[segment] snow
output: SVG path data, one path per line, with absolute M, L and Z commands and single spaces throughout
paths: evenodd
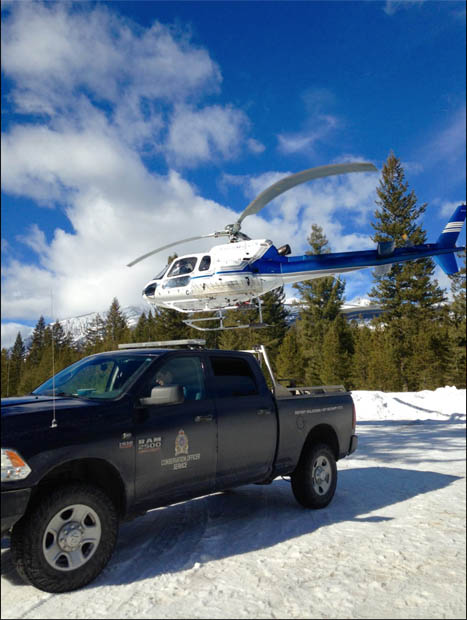
M 21 582 L 13 567 L 7 539 L 2 540 L 2 618 L 466 618 L 465 446 L 466 391 L 447 386 L 437 390 L 412 393 L 353 392 L 358 418 L 359 449 L 352 455 L 340 461 L 337 493 L 328 508 L 311 512 L 296 504 L 288 482 L 279 478 L 267 486 L 252 485 L 155 510 L 121 527 L 115 554 L 102 574 L 91 584 L 79 591 L 59 595 L 47 594 Z

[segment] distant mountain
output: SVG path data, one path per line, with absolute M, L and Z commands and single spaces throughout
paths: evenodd
M 59 321 L 65 332 L 71 335 L 73 342 L 77 344 L 84 340 L 86 334 L 86 330 L 96 317 L 98 313 L 104 321 L 107 315 L 107 311 L 103 312 L 96 312 L 65 319 Z M 142 306 L 130 305 L 132 306 L 121 307 L 120 310 L 125 317 L 130 328 L 136 326 L 139 318 L 143 312 L 147 312 L 149 310 L 149 306 Z
M 381 313 L 381 307 L 373 302 L 369 298 L 363 297 L 358 297 L 349 302 L 344 302 L 342 308 L 342 312 L 348 320 L 356 320 L 357 323 L 366 324 Z M 287 298 L 284 304 L 289 313 L 289 324 L 292 324 L 298 317 L 300 306 L 300 300 L 297 298 Z

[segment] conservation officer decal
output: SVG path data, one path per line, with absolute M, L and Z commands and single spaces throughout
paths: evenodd
M 200 453 L 193 454 L 189 454 L 189 445 L 188 438 L 183 429 L 178 432 L 175 442 L 175 457 L 161 460 L 161 466 L 171 466 L 174 470 L 187 468 L 189 463 L 200 459 Z
M 189 448 L 188 443 L 188 439 L 183 430 L 180 430 L 176 438 L 175 443 L 175 456 L 182 454 L 188 454 L 188 450 Z

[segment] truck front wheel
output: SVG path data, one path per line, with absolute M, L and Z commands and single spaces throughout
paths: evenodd
M 329 446 L 325 444 L 312 444 L 310 448 L 303 454 L 296 469 L 291 476 L 292 490 L 297 501 L 306 508 L 312 508 L 316 509 L 323 508 L 329 504 L 333 497 L 335 492 L 337 481 L 337 469 L 335 457 L 333 452 Z
M 112 502 L 104 492 L 97 487 L 81 484 L 75 484 L 59 488 L 47 495 L 14 526 L 11 539 L 11 550 L 17 571 L 25 580 L 41 590 L 57 593 L 78 589 L 93 580 L 103 569 L 112 555 L 118 532 L 118 519 L 116 510 Z

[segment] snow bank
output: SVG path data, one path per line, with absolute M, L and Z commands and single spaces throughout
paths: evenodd
M 357 421 L 377 421 L 388 420 L 413 422 L 431 420 L 460 423 L 465 422 L 466 418 L 466 390 L 451 386 L 447 386 L 433 391 L 406 392 L 355 391 L 351 392 L 356 406 Z

